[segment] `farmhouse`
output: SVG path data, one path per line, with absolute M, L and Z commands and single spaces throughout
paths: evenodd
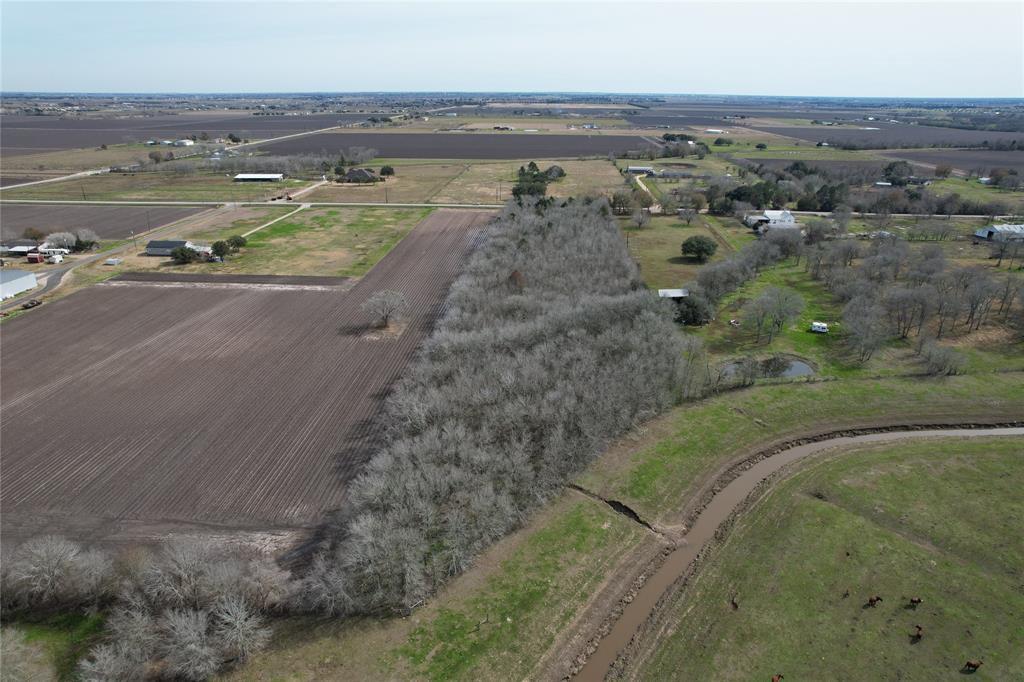
M 239 173 L 234 176 L 233 181 L 236 182 L 272 182 L 283 181 L 284 175 L 280 173 L 275 174 L 265 173 Z
M 35 274 L 31 272 L 22 270 L 6 270 L 0 270 L 0 299 L 6 299 L 26 291 L 33 289 L 37 286 L 37 282 Z
M 1024 224 L 1008 224 L 1004 225 L 992 225 L 980 228 L 974 233 L 974 238 L 997 242 L 1008 241 L 1024 241 Z
M 353 168 L 346 173 L 344 177 L 346 182 L 361 183 L 368 183 L 375 182 L 377 179 L 376 173 L 372 169 L 366 168 Z
M 796 227 L 796 222 L 794 217 L 789 210 L 766 210 L 759 214 L 751 214 L 744 217 L 744 222 L 748 227 L 755 228 L 761 228 L 766 226 L 777 227 Z

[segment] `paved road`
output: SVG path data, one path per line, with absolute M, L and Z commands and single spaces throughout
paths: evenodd
M 250 201 L 236 202 L 214 201 L 127 201 L 39 200 L 19 199 L 17 200 L 0 200 L 0 204 L 83 205 L 169 206 L 204 206 L 215 207 L 230 206 L 234 207 L 245 206 L 262 206 L 266 205 L 275 206 L 287 205 L 287 202 L 275 201 Z M 303 202 L 310 206 L 396 207 L 401 208 L 467 208 L 498 209 L 503 208 L 505 204 L 457 203 L 399 203 L 391 202 L 387 203 L 379 202 Z

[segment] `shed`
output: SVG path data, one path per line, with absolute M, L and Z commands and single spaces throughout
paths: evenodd
M 5 269 L 0 271 L 0 299 L 6 299 L 17 295 L 23 292 L 34 289 L 37 285 L 37 281 L 36 276 L 33 272 L 21 270 L 9 270 Z
M 658 296 L 661 298 L 665 298 L 673 300 L 677 300 L 688 297 L 688 289 L 658 289 Z
M 238 182 L 276 182 L 284 180 L 284 175 L 280 173 L 275 174 L 267 173 L 239 173 L 234 176 L 233 181 Z
M 1020 241 L 1024 240 L 1024 224 L 1007 224 L 1003 225 L 991 225 L 980 228 L 974 233 L 975 238 L 996 242 L 1009 241 Z
M 173 146 L 180 147 L 188 146 L 192 146 L 196 143 L 190 139 L 178 139 L 173 142 Z
M 185 240 L 151 240 L 146 244 L 145 252 L 147 256 L 170 256 L 174 249 L 188 246 L 189 242 Z
M 653 167 L 649 166 L 627 166 L 626 173 L 644 175 L 648 174 L 652 174 L 654 171 Z

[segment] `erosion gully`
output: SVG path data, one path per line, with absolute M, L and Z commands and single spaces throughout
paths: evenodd
M 1006 427 L 990 428 L 954 428 L 923 430 L 897 430 L 850 436 L 840 436 L 794 446 L 757 462 L 726 485 L 696 517 L 690 529 L 666 559 L 641 587 L 631 602 L 627 604 L 607 635 L 600 640 L 596 649 L 587 659 L 575 679 L 588 682 L 603 680 L 621 653 L 644 623 L 652 616 L 661 597 L 684 574 L 706 544 L 762 481 L 789 464 L 833 448 L 855 445 L 934 437 L 1024 436 L 1024 427 Z

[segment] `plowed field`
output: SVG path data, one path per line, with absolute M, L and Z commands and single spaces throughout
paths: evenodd
M 187 528 L 268 530 L 307 527 L 344 500 L 346 484 L 361 470 L 379 436 L 374 418 L 387 391 L 431 327 L 451 283 L 462 267 L 476 229 L 489 219 L 489 213 L 438 210 L 429 216 L 359 282 L 307 287 L 302 284 L 209 286 L 204 282 L 114 282 L 93 286 L 3 325 L 2 421 L 3 457 L 0 507 L 5 544 L 45 531 L 98 540 Z M 370 327 L 359 304 L 384 287 L 403 292 L 411 305 L 407 321 L 387 334 Z

